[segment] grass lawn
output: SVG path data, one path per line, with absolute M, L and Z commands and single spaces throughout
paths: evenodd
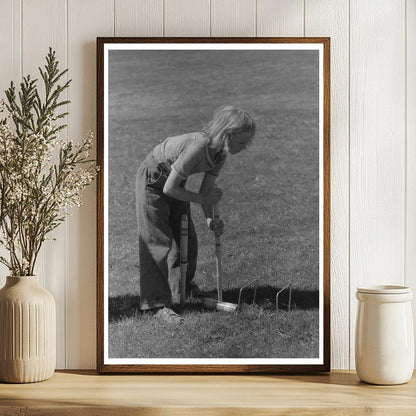
M 110 324 L 109 329 L 109 357 L 175 357 L 223 358 L 230 357 L 317 357 L 319 350 L 319 239 L 318 92 L 318 57 L 315 51 L 204 51 L 173 51 L 157 52 L 111 51 L 110 55 L 109 160 L 109 283 Z M 184 312 L 185 324 L 178 328 L 169 328 L 138 311 L 139 283 L 138 241 L 135 214 L 134 177 L 139 164 L 153 147 L 168 136 L 200 130 L 203 123 L 209 122 L 215 108 L 225 104 L 240 106 L 254 115 L 258 126 L 256 137 L 247 151 L 228 158 L 218 182 L 225 192 L 220 207 L 225 226 L 223 241 L 223 257 L 225 300 L 236 302 L 238 288 L 259 276 L 263 294 L 255 305 L 246 307 L 239 316 L 205 311 L 197 299 L 190 302 Z M 201 208 L 195 205 L 191 208 L 199 240 L 198 266 L 195 281 L 202 290 L 212 295 L 216 286 L 213 235 L 207 232 Z M 290 281 L 294 289 L 294 311 L 274 314 L 274 293 Z M 197 189 L 201 176 L 196 175 L 188 181 L 188 189 Z
M 128 318 L 117 321 L 112 324 L 109 340 L 109 356 L 116 358 L 258 358 L 288 358 L 297 357 L 302 350 L 302 357 L 311 358 L 315 357 L 319 346 L 318 342 L 319 334 L 316 324 L 318 317 L 318 311 L 314 310 L 271 313 L 258 306 L 247 306 L 239 315 L 224 313 L 219 313 L 196 308 L 192 304 L 182 313 L 185 319 L 184 324 L 174 327 L 168 324 L 160 323 L 156 326 L 152 317 L 138 313 Z M 123 339 L 123 349 L 119 347 L 120 339 Z

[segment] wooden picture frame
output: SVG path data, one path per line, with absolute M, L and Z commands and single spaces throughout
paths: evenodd
M 205 373 L 297 373 L 330 371 L 330 38 L 97 38 L 97 162 L 100 167 L 97 186 L 97 368 L 100 373 Z M 199 328 L 205 326 L 205 317 L 214 316 L 213 320 L 230 322 L 230 327 L 251 323 L 250 316 L 255 316 L 257 327 L 264 323 L 269 333 L 278 334 L 270 342 L 270 349 L 288 345 L 281 356 L 267 357 L 267 339 L 263 345 L 263 356 L 244 357 L 244 347 L 262 338 L 251 329 L 238 341 L 238 337 L 225 340 L 210 338 L 214 349 L 222 342 L 232 344 L 223 356 L 214 357 L 170 356 L 156 356 L 161 343 L 154 341 L 154 349 L 147 346 L 147 357 L 141 349 L 141 343 L 153 331 L 158 336 L 158 324 L 138 307 L 139 269 L 134 233 L 137 228 L 132 208 L 134 204 L 134 172 L 141 160 L 152 148 L 169 136 L 187 131 L 188 125 L 195 130 L 196 123 L 209 121 L 216 103 L 227 104 L 230 95 L 239 103 L 246 103 L 258 112 L 255 116 L 260 138 L 253 141 L 253 151 L 257 158 L 244 189 L 260 189 L 263 180 L 267 188 L 273 180 L 280 183 L 280 188 L 272 192 L 276 201 L 284 200 L 287 205 L 277 203 L 263 227 L 274 226 L 262 235 L 248 220 L 242 224 L 241 239 L 247 234 L 259 238 L 243 252 L 248 266 L 267 277 L 267 270 L 273 272 L 274 284 L 264 286 L 271 294 L 266 303 L 243 307 L 241 314 L 235 315 L 198 309 Z M 275 178 L 264 178 L 254 168 L 272 153 L 276 155 Z M 163 324 L 163 337 L 170 336 L 176 342 L 175 334 L 189 327 Z M 269 244 L 262 252 L 265 261 L 259 266 L 251 256 L 251 250 Z M 272 304 L 286 283 L 290 284 L 291 305 L 288 290 L 282 293 L 284 308 Z M 299 352 L 303 331 L 314 333 L 305 337 L 314 342 L 313 347 L 305 342 L 305 352 Z M 283 178 L 295 165 L 304 170 L 291 173 L 290 180 Z M 145 325 L 156 330 L 138 335 Z M 241 199 L 232 205 L 239 215 Z M 264 208 L 252 215 L 255 220 L 267 208 L 265 203 Z M 227 247 L 238 247 L 239 240 L 233 239 Z M 193 310 L 186 310 L 185 318 L 193 319 Z M 232 173 L 224 174 L 227 178 L 240 176 Z M 239 275 L 240 287 L 247 282 Z M 276 146 L 280 149 L 277 154 L 270 146 Z M 210 83 L 224 83 L 220 88 Z M 220 91 L 228 96 L 218 98 Z M 302 284 L 313 289 L 302 290 Z M 287 334 L 281 329 L 286 324 Z

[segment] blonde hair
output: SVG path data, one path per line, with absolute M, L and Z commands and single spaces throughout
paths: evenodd
M 221 159 L 225 157 L 228 153 L 228 140 L 231 135 L 242 132 L 249 132 L 251 140 L 255 134 L 256 126 L 254 120 L 250 114 L 246 111 L 233 106 L 223 106 L 216 109 L 214 113 L 213 118 L 204 128 L 204 133 L 207 134 L 211 142 L 211 146 L 214 150 L 216 154 L 216 158 Z

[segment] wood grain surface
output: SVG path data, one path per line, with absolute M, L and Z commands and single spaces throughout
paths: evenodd
M 19 83 L 22 76 L 21 39 L 22 35 L 21 30 L 22 23 L 21 2 L 20 0 L 2 0 L 1 4 L 0 23 L 0 100 L 5 98 L 4 91 L 10 86 L 10 82 Z M 7 267 L 0 262 L 0 288 L 5 284 L 8 273 Z M 7 251 L 4 247 L 0 245 L 0 256 L 7 257 Z
M 172 0 L 164 3 L 164 36 L 210 36 L 210 4 L 209 0 L 201 0 L 197 2 L 191 0 Z
M 406 241 L 405 284 L 414 288 L 416 264 L 416 203 L 416 171 L 416 133 L 416 77 L 412 74 L 416 74 L 416 0 L 411 0 L 406 2 L 406 14 L 407 18 L 406 23 L 407 36 L 406 47 L 406 82 L 407 86 L 406 91 L 406 158 L 406 164 L 407 168 L 406 175 Z M 416 297 L 414 296 L 412 304 L 414 320 L 416 323 Z
M 94 279 L 96 266 L 95 225 L 96 199 L 96 182 L 94 182 L 83 192 L 83 205 L 81 209 L 74 210 L 72 215 L 67 219 L 68 234 L 67 238 L 68 250 L 67 256 L 66 309 L 67 320 L 66 325 L 66 368 L 87 368 L 89 364 L 94 361 L 95 355 L 94 345 L 96 344 L 95 329 L 95 298 L 96 288 Z M 91 131 L 94 131 L 96 112 L 96 78 L 95 41 L 91 41 L 95 33 L 101 33 L 110 36 L 114 36 L 114 9 L 112 0 L 91 0 L 87 2 L 82 0 L 70 0 L 68 4 L 68 21 L 70 29 L 68 33 L 68 52 L 69 77 L 73 80 L 69 90 L 69 103 L 68 130 L 69 136 L 76 144 Z M 84 59 L 77 59 L 80 53 Z M 74 246 L 78 255 L 74 254 Z
M 416 411 L 416 384 L 415 377 L 407 384 L 396 386 L 378 386 L 361 383 L 354 372 L 334 372 L 328 375 L 241 376 L 100 376 L 91 371 L 56 372 L 52 379 L 40 383 L 16 385 L 8 384 L 0 384 L 0 415 L 68 415 L 72 414 L 83 415 L 113 415 L 252 415 L 358 415 L 367 414 L 388 415 L 414 415 Z
M 302 0 L 293 0 L 289 2 L 285 0 L 257 0 L 257 36 L 305 36 L 304 29 L 304 8 L 305 2 Z M 324 35 L 327 36 L 328 32 Z
M 349 86 L 349 68 L 348 5 L 342 0 L 320 0 L 306 3 L 305 15 L 309 17 L 305 23 L 305 36 L 330 36 L 332 45 L 337 45 L 331 48 L 331 212 L 331 346 L 331 368 L 342 369 L 349 368 L 349 241 L 349 114 L 348 110 Z
M 256 19 L 257 9 L 255 0 L 211 0 L 211 36 L 216 37 L 224 37 L 229 36 L 240 37 L 252 37 L 256 36 Z
M 163 36 L 164 29 L 163 24 L 164 24 L 163 15 L 164 15 L 163 0 L 115 0 L 114 10 L 115 9 L 114 17 L 115 21 L 115 36 Z
M 62 72 L 67 66 L 67 55 L 66 51 L 67 35 L 66 0 L 41 0 L 37 2 L 23 0 L 21 4 L 22 20 L 22 30 L 21 34 L 22 46 L 22 73 L 24 77 L 30 74 L 32 79 L 38 79 L 38 87 L 41 97 L 44 93 L 44 87 L 38 70 L 39 66 L 43 68 L 46 62 L 45 58 L 50 46 L 56 53 L 56 57 L 59 62 L 59 68 Z M 65 347 L 66 341 L 66 284 L 67 270 L 66 265 L 68 230 L 66 223 L 51 232 L 48 238 L 56 240 L 51 245 L 51 241 L 45 241 L 41 248 L 35 268 L 35 273 L 39 278 L 40 285 L 48 289 L 54 297 L 56 305 L 57 339 L 57 345 L 64 347 L 57 349 L 57 367 L 65 367 L 66 351 Z M 61 133 L 61 137 L 66 137 L 69 129 L 65 128 Z M 67 99 L 67 90 L 62 94 L 61 99 Z M 63 106 L 60 111 L 67 111 L 67 106 Z M 62 78 L 62 82 L 66 82 L 67 74 Z M 58 161 L 58 155 L 55 155 L 53 161 Z M 37 23 L 43 21 L 42 26 Z
M 396 46 L 404 40 L 405 34 L 403 27 L 405 16 L 404 2 L 386 2 L 382 4 L 375 0 L 365 2 L 354 0 L 350 4 L 350 19 L 358 24 L 351 27 L 350 38 L 350 66 L 351 70 L 350 87 L 350 195 L 355 196 L 350 199 L 350 368 L 354 368 L 355 362 L 354 348 L 357 302 L 355 294 L 357 287 L 381 284 L 403 285 L 405 273 L 405 165 L 405 49 Z M 384 18 L 383 27 L 378 24 Z M 377 102 L 382 104 L 378 106 L 371 104 Z

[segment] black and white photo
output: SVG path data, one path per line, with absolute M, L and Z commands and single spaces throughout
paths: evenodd
M 261 372 L 329 370 L 329 39 L 190 39 L 98 38 L 98 161 L 100 165 L 98 193 L 98 343 L 99 371 L 156 372 Z

